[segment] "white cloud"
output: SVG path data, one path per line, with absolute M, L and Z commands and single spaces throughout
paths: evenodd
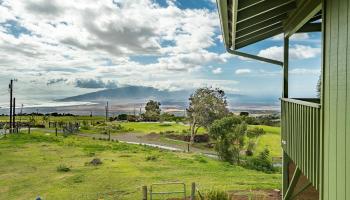
M 289 73 L 291 74 L 302 75 L 319 75 L 320 73 L 320 69 L 314 69 L 300 68 L 296 68 L 291 70 L 290 71 Z
M 289 49 L 289 53 L 290 59 L 306 59 L 313 58 L 317 56 L 321 53 L 321 50 L 322 49 L 309 46 L 301 45 L 294 45 Z M 283 61 L 283 46 L 275 46 L 259 51 L 258 56 L 279 60 Z
M 250 69 L 243 68 L 241 69 L 237 69 L 235 72 L 235 74 L 239 75 L 242 74 L 248 74 L 252 72 Z
M 219 67 L 212 70 L 213 75 L 214 74 L 221 74 L 222 72 L 222 68 Z
M 299 41 L 306 40 L 310 39 L 310 35 L 307 33 L 295 33 L 297 34 L 293 34 L 290 38 L 290 40 Z M 271 40 L 283 40 L 283 36 L 284 38 L 283 34 L 278 34 L 280 35 L 277 35 L 271 38 Z
M 3 0 L 0 4 L 0 23 L 12 21 L 16 22 L 16 28 L 21 28 L 25 32 L 19 32 L 17 36 L 10 33 L 11 27 L 0 26 L 0 67 L 3 71 L 3 75 L 10 77 L 18 77 L 27 82 L 35 80 L 51 87 L 59 87 L 54 82 L 67 83 L 73 87 L 78 79 L 91 80 L 101 80 L 105 85 L 110 81 L 122 84 L 153 86 L 165 89 L 192 87 L 210 82 L 217 86 L 232 87 L 233 82 L 216 82 L 212 80 L 204 80 L 195 76 L 196 72 L 212 62 L 227 62 L 232 56 L 226 53 L 220 54 L 207 50 L 215 44 L 219 30 L 219 23 L 217 12 L 204 9 L 181 9 L 172 1 L 167 1 L 167 5 L 162 6 L 151 0 L 102 0 L 98 1 L 90 0 L 61 1 L 53 0 L 29 0 L 23 1 Z M 142 63 L 142 61 L 134 61 L 132 56 L 156 56 L 152 63 Z M 184 79 L 195 79 L 190 84 L 183 85 Z

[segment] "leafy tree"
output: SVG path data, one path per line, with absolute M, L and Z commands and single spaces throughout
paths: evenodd
M 321 80 L 321 76 L 320 74 L 317 84 L 316 89 L 317 97 L 320 98 L 321 94 L 321 87 L 322 85 Z
M 156 101 L 151 100 L 146 104 L 145 109 L 146 112 L 143 115 L 144 119 L 147 121 L 159 121 L 160 117 L 161 110 L 160 107 L 161 104 L 160 103 Z
M 118 115 L 118 120 L 127 120 L 128 115 L 126 114 L 122 114 Z
M 238 118 L 234 116 L 229 117 L 225 117 L 219 120 L 215 120 L 209 129 L 209 135 L 216 141 L 215 145 L 215 149 L 217 152 L 220 159 L 227 161 L 231 163 L 235 163 L 240 164 L 240 153 L 244 146 L 244 138 L 246 134 L 247 125 Z
M 192 144 L 194 142 L 194 138 L 197 132 L 200 127 L 204 127 L 208 129 L 211 124 L 216 120 L 225 117 L 229 112 L 227 108 L 227 103 L 225 93 L 224 91 L 217 88 L 215 89 L 206 87 L 197 89 L 189 98 L 190 101 L 189 106 L 187 109 L 187 114 L 190 120 L 191 124 L 191 138 L 190 140 Z
M 44 124 L 44 125 L 48 123 L 49 121 L 49 116 L 48 115 L 44 115 L 42 116 L 42 120 Z

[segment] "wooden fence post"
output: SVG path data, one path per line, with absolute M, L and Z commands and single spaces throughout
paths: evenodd
M 30 134 L 30 125 L 28 125 L 28 134 Z
M 58 131 L 56 126 L 55 129 L 55 134 L 57 138 L 57 133 Z
M 147 200 L 148 195 L 147 192 L 147 186 L 142 186 L 142 197 L 143 195 L 142 200 Z
M 195 200 L 196 186 L 194 181 L 191 186 L 191 195 L 190 200 Z

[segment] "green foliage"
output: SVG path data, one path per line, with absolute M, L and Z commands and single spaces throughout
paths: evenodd
M 215 145 L 215 149 L 218 153 L 218 155 L 222 160 L 227 161 L 231 163 L 235 163 L 239 164 L 240 160 L 240 152 L 244 146 L 244 138 L 246 134 L 247 125 L 238 118 L 234 116 L 226 117 L 215 121 L 209 129 L 209 135 L 216 141 Z
M 255 127 L 251 129 L 248 129 L 247 133 L 247 137 L 251 139 L 255 138 L 259 138 L 257 137 L 264 135 L 266 133 L 263 128 Z
M 127 114 L 120 114 L 119 116 L 118 114 L 118 118 L 117 116 L 118 120 L 124 121 L 125 120 L 127 120 L 128 116 Z
M 247 157 L 248 156 L 252 156 L 253 154 L 254 148 L 255 150 L 256 142 L 252 140 L 249 140 L 246 152 Z
M 176 115 L 169 113 L 165 112 L 161 114 L 160 117 L 160 121 L 176 122 L 179 122 L 184 121 L 185 118 L 182 116 L 174 116 Z
M 57 168 L 57 171 L 60 172 L 66 172 L 70 171 L 70 168 L 64 164 L 60 164 Z
M 211 190 L 205 192 L 199 196 L 200 198 L 200 200 L 229 200 L 229 197 L 227 192 L 220 190 L 213 190 L 215 189 Z
M 132 122 L 137 122 L 139 119 L 137 116 L 133 115 L 127 115 L 127 121 Z
M 85 130 L 89 130 L 90 128 L 90 123 L 88 121 L 84 120 L 84 122 L 83 120 L 80 126 L 81 129 Z
M 146 157 L 146 161 L 157 161 L 158 159 L 158 157 L 154 155 L 149 155 L 147 156 Z
M 187 109 L 187 114 L 190 120 L 191 126 L 191 141 L 192 143 L 199 127 L 203 127 L 208 128 L 216 120 L 226 116 L 229 112 L 227 108 L 227 103 L 225 93 L 224 91 L 217 88 L 215 89 L 204 87 L 205 88 L 200 88 L 195 91 L 190 97 L 189 107 Z
M 258 156 L 253 158 L 248 159 L 245 165 L 247 168 L 265 172 L 266 173 L 272 173 L 276 171 L 276 170 L 272 163 L 270 156 L 270 151 L 266 147 L 262 152 L 260 152 Z
M 160 119 L 160 111 L 161 113 L 160 105 L 161 105 L 160 103 L 156 101 L 151 100 L 146 104 L 145 109 L 146 112 L 143 115 L 144 120 L 147 121 L 159 121 Z

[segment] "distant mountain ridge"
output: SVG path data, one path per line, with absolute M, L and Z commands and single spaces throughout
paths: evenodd
M 152 87 L 136 86 L 127 86 L 118 88 L 111 89 L 107 89 L 66 98 L 57 100 L 58 101 L 74 101 L 97 102 L 103 102 L 107 101 L 123 103 L 144 103 L 151 99 L 159 101 L 163 104 L 171 104 L 186 105 L 190 96 L 193 91 L 187 90 L 174 91 L 164 90 L 160 90 Z M 226 94 L 228 102 L 236 104 L 236 105 L 241 104 L 274 104 L 278 101 L 277 97 L 255 97 L 237 94 Z
M 105 100 L 112 101 L 143 101 L 151 99 L 160 101 L 173 102 L 179 102 L 177 101 L 183 102 L 188 99 L 188 98 L 192 91 L 184 91 L 186 90 L 176 91 L 160 90 L 152 87 L 134 86 L 127 86 L 123 87 L 111 89 L 107 89 L 99 91 L 84 94 L 61 99 L 58 101 L 107 101 Z

